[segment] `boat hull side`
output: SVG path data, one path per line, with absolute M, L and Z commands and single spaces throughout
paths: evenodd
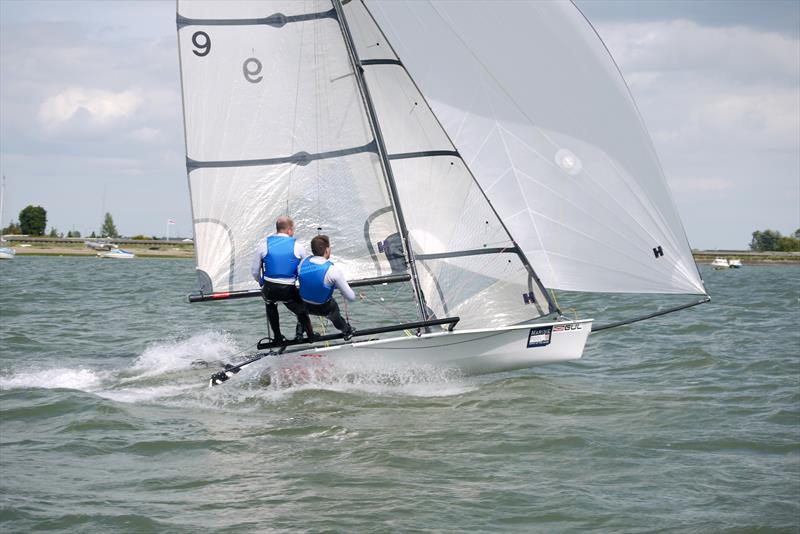
M 458 370 L 466 375 L 488 374 L 521 369 L 547 364 L 580 359 L 591 328 L 592 320 L 583 320 L 508 327 L 500 329 L 458 331 L 361 342 L 330 347 L 318 347 L 310 348 L 304 352 L 329 357 L 333 360 L 355 357 L 377 363 L 382 362 L 389 364 L 417 364 Z

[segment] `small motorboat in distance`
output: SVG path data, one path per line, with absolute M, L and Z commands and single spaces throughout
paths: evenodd
M 720 257 L 716 258 L 712 261 L 711 266 L 718 270 L 725 269 L 729 268 L 730 266 L 728 260 L 724 258 L 718 258 Z
M 130 259 L 135 257 L 134 253 L 120 249 L 115 249 L 110 251 L 97 253 L 97 256 L 102 258 L 125 259 Z
M 0 260 L 9 260 L 14 258 L 15 257 L 15 253 L 14 249 L 7 247 L 0 247 Z
M 742 264 L 740 259 L 732 259 L 728 261 L 730 269 L 731 268 L 741 268 Z

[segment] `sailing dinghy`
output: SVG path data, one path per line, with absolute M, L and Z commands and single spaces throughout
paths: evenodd
M 248 271 L 255 249 L 281 215 L 290 215 L 302 241 L 324 232 L 332 239 L 335 260 L 355 286 L 397 287 L 413 320 L 391 323 L 391 316 L 377 317 L 374 325 L 358 325 L 354 339 L 343 343 L 337 333 L 310 344 L 259 342 L 258 349 L 318 354 L 334 359 L 367 355 L 372 361 L 405 362 L 455 369 L 466 374 L 494 373 L 580 358 L 594 321 L 567 319 L 556 304 L 552 291 L 701 295 L 687 303 L 601 327 L 617 326 L 706 302 L 708 298 L 650 139 L 619 71 L 592 26 L 571 2 L 375 2 L 359 0 L 237 1 L 177 0 L 177 15 L 186 143 L 186 164 L 192 204 L 199 291 L 188 298 L 194 303 L 261 296 Z M 212 377 L 211 384 L 222 383 L 244 366 L 273 352 L 263 352 Z

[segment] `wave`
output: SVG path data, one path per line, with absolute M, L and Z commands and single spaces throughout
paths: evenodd
M 151 403 L 179 406 L 252 409 L 255 400 L 268 403 L 280 402 L 297 393 L 317 390 L 345 394 L 426 397 L 445 397 L 463 394 L 477 388 L 477 382 L 468 379 L 453 370 L 424 365 L 371 360 L 369 356 L 339 358 L 317 355 L 285 355 L 269 357 L 245 367 L 224 384 L 213 388 L 208 387 L 210 375 L 222 369 L 225 363 L 240 363 L 247 360 L 249 349 L 243 349 L 229 334 L 215 331 L 205 331 L 182 339 L 152 343 L 126 367 L 110 370 L 65 367 L 19 371 L 4 377 L 0 382 L 1 389 L 49 389 L 58 388 L 79 390 L 122 403 Z

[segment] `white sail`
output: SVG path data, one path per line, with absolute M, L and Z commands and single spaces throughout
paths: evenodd
M 366 2 L 370 10 L 507 227 L 545 285 L 550 288 L 594 292 L 683 293 L 706 294 L 654 149 L 621 75 L 597 34 L 577 9 L 568 1 L 416 2 Z M 368 49 L 373 53 L 383 49 L 383 43 Z
M 490 327 L 521 323 L 551 313 L 550 305 L 532 271 L 433 113 L 361 1 L 345 3 L 344 11 L 364 73 L 364 77 L 382 135 L 408 233 L 422 290 L 428 306 L 439 316 L 460 316 L 459 328 Z
M 257 287 L 249 272 L 255 248 L 266 235 L 273 232 L 276 217 L 287 214 L 295 219 L 296 237 L 306 244 L 318 233 L 330 235 L 335 260 L 353 279 L 380 275 L 380 268 L 364 230 L 365 221 L 377 211 L 391 206 L 377 149 L 338 20 L 330 1 L 240 1 L 214 2 L 178 0 L 178 23 L 188 168 L 194 224 L 198 274 L 203 292 L 240 290 Z M 397 232 L 392 217 L 381 220 L 386 232 Z

